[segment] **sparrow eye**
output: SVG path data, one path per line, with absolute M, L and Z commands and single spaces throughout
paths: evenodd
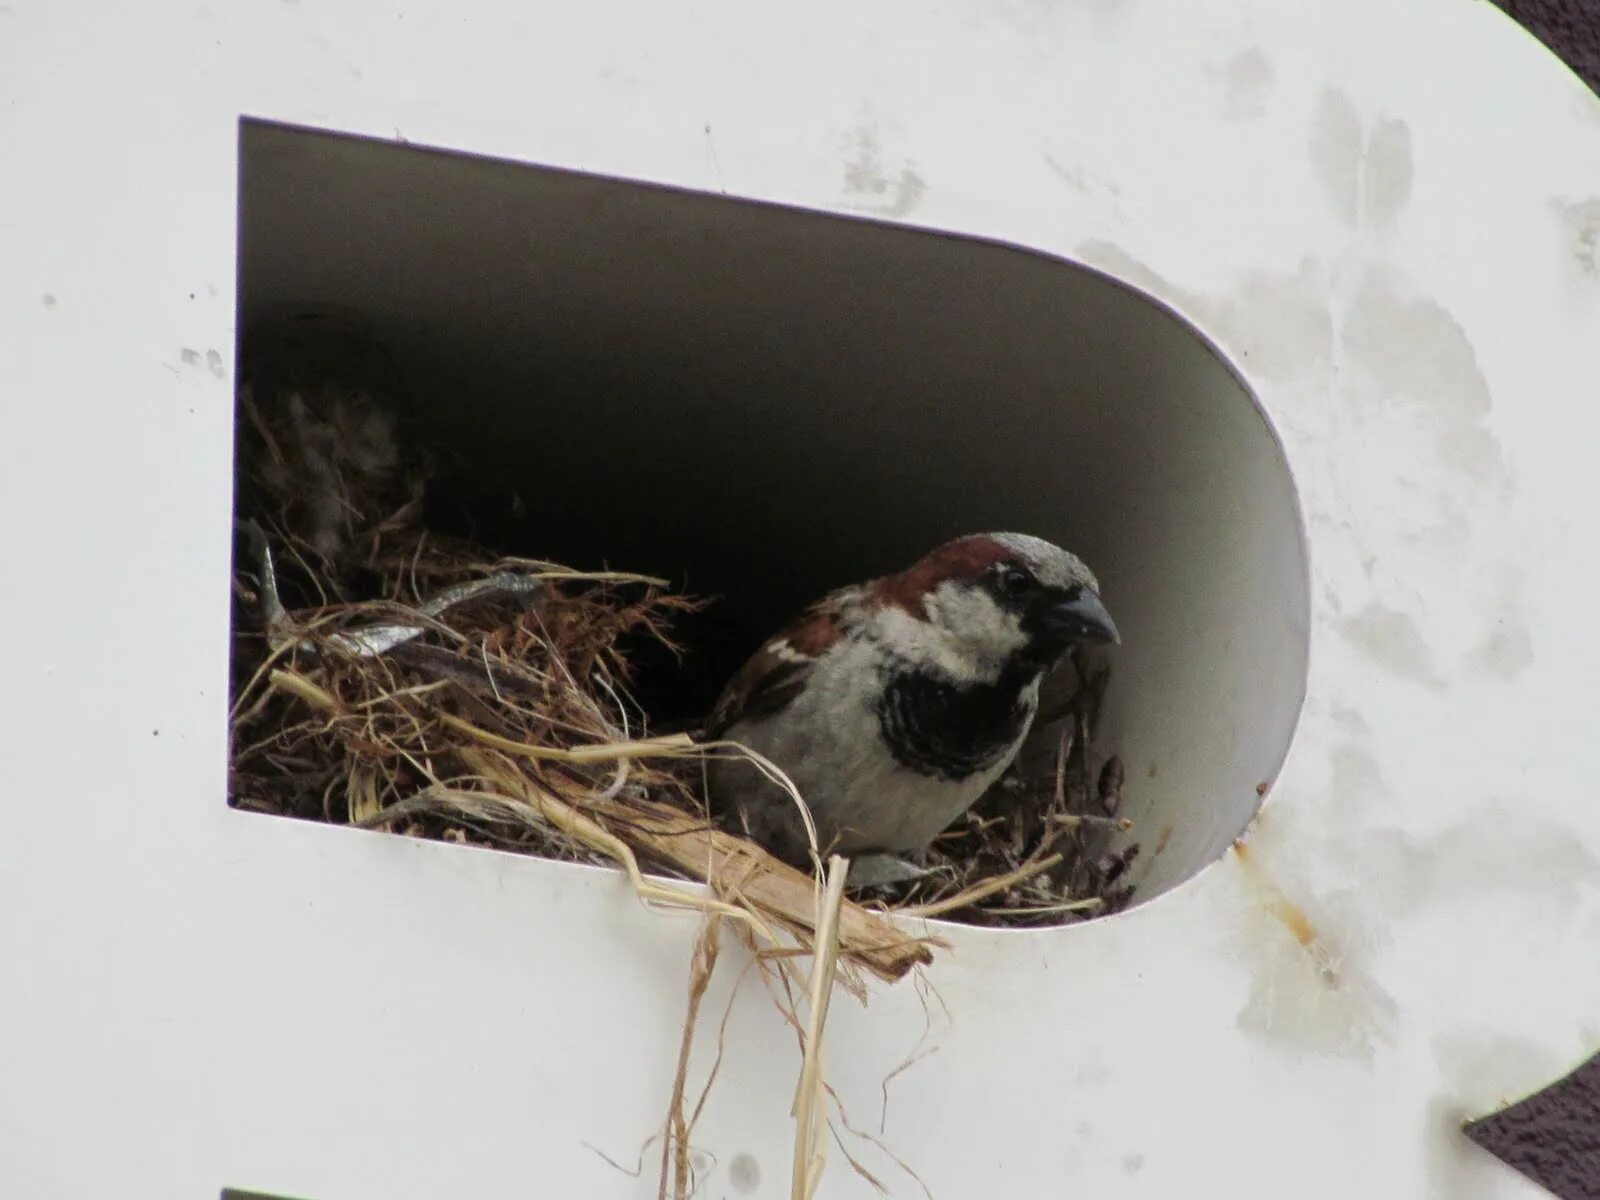
M 1035 583 L 1033 576 L 1024 569 L 1014 566 L 1004 567 L 999 576 L 999 588 L 1003 594 L 1012 597 L 1018 597 L 1030 591 Z

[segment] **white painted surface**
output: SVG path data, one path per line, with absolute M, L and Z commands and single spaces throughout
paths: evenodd
M 1284 436 L 1306 510 L 1314 571 L 1311 681 L 1302 729 L 1251 846 L 1259 875 L 1231 859 L 1126 917 L 1049 935 L 953 933 L 958 952 L 931 975 L 952 1015 L 934 1055 L 894 1081 L 884 1138 L 943 1198 L 1026 1190 L 1045 1194 L 1516 1197 L 1537 1194 L 1455 1137 L 1452 1120 L 1544 1081 L 1600 1043 L 1600 756 L 1592 682 L 1600 669 L 1591 399 L 1600 391 L 1600 279 L 1593 250 L 1600 183 L 1600 103 L 1486 4 L 1143 4 L 813 5 L 789 22 L 738 6 L 259 5 L 88 10 L 15 0 L 0 8 L 1 382 L 9 428 L 0 445 L 8 630 L 7 798 L 0 853 L 0 1192 L 33 1197 L 211 1195 L 225 1183 L 337 1200 L 475 1195 L 649 1195 L 583 1146 L 627 1158 L 661 1118 L 693 927 L 640 913 L 616 879 L 574 869 L 241 815 L 222 807 L 235 124 L 241 112 L 968 231 L 1081 257 L 1149 287 L 1188 313 L 1246 367 Z M 718 1158 L 705 1195 L 783 1195 L 792 1046 L 753 992 L 740 1006 L 698 1141 Z M 919 1040 L 919 998 L 904 987 L 833 1011 L 832 1075 L 858 1126 L 877 1129 L 880 1081 Z M 1335 989 L 1274 916 L 1267 881 L 1306 912 L 1341 983 Z M 862 1154 L 903 1195 L 917 1190 L 869 1147 Z M 835 1163 L 828 1195 L 870 1194 Z M 761 1182 L 741 1191 L 731 1164 L 747 1153 Z

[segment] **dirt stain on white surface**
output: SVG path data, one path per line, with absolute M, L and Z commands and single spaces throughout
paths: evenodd
M 1396 676 L 1430 687 L 1441 687 L 1443 682 L 1430 650 L 1415 619 L 1409 615 L 1377 602 L 1370 602 L 1356 615 L 1343 621 L 1341 627 L 1346 638 L 1369 659 Z
M 738 1153 L 729 1162 L 729 1182 L 736 1191 L 747 1194 L 755 1192 L 760 1184 L 762 1176 L 757 1160 L 750 1153 Z
M 1073 0 L 1070 4 L 1057 0 L 981 0 L 969 8 L 983 21 L 998 20 L 1020 35 L 1028 46 L 1049 48 L 1087 33 L 1098 38 L 1107 37 L 1115 33 L 1132 5 L 1130 0 Z
M 1341 919 L 1335 903 L 1289 896 L 1258 847 L 1243 839 L 1234 844 L 1230 858 L 1237 866 L 1249 905 L 1239 941 L 1252 970 L 1250 992 L 1235 1019 L 1238 1027 L 1289 1049 L 1370 1061 L 1380 1043 L 1390 1042 L 1398 1010 L 1391 996 L 1363 969 L 1356 956 L 1360 941 L 1349 933 L 1335 932 L 1352 924 L 1348 912 Z M 1348 908 L 1356 902 L 1349 896 L 1336 901 Z
M 1330 715 L 1341 736 L 1329 754 L 1330 777 L 1332 792 L 1340 805 L 1348 809 L 1365 809 L 1383 801 L 1389 792 L 1377 759 L 1371 749 L 1371 729 L 1359 713 L 1347 708 L 1336 708 Z
M 1410 198 L 1414 170 L 1409 126 L 1403 121 L 1386 115 L 1365 122 L 1346 94 L 1330 87 L 1320 97 L 1308 144 L 1312 168 L 1335 215 L 1349 227 L 1381 230 L 1392 226 Z
M 1514 798 L 1492 798 L 1464 808 L 1459 822 L 1433 835 L 1408 834 L 1400 830 L 1380 830 L 1364 844 L 1361 853 L 1373 902 L 1395 917 L 1444 903 L 1468 899 L 1526 900 L 1559 914 L 1575 911 L 1585 891 L 1600 888 L 1600 858 L 1569 827 L 1540 820 Z
M 1081 243 L 1075 250 L 1084 261 L 1170 301 L 1199 322 L 1203 331 L 1219 341 L 1253 377 L 1265 381 L 1283 381 L 1329 370 L 1335 329 L 1328 305 L 1328 287 L 1324 272 L 1308 259 L 1292 274 L 1252 270 L 1242 274 L 1228 294 L 1206 295 L 1178 287 L 1112 242 L 1097 239 Z
M 216 378 L 224 378 L 226 374 L 224 359 L 217 349 L 209 349 L 203 354 L 198 350 L 188 347 L 182 347 L 179 352 L 179 359 L 186 366 L 198 369 L 203 367 Z
M 1385 227 L 1394 223 L 1409 200 L 1412 191 L 1414 170 L 1409 126 L 1403 120 L 1383 117 L 1377 121 L 1368 134 L 1362 178 L 1363 215 L 1376 226 Z
M 1552 201 L 1551 205 L 1561 226 L 1561 231 L 1571 260 L 1581 274 L 1592 279 L 1600 279 L 1600 197 L 1573 202 L 1560 200 Z
M 844 166 L 844 185 L 846 190 L 863 202 L 857 206 L 886 216 L 900 217 L 909 214 L 921 200 L 926 191 L 926 184 L 908 161 L 897 169 L 885 167 L 876 131 L 868 126 L 855 130 Z
M 1362 138 L 1360 118 L 1349 98 L 1336 89 L 1325 89 L 1319 100 L 1308 145 L 1313 170 L 1322 188 L 1324 197 L 1340 220 L 1351 227 L 1357 225 L 1361 144 Z
M 1257 46 L 1237 53 L 1220 69 L 1224 98 L 1223 114 L 1227 118 L 1233 120 L 1245 120 L 1263 115 L 1275 81 L 1275 73 L 1264 52 Z
M 1396 410 L 1393 415 L 1414 418 L 1429 434 L 1439 463 L 1467 477 L 1479 488 L 1508 489 L 1509 477 L 1498 443 L 1483 422 L 1492 407 L 1492 397 L 1471 342 L 1458 322 L 1440 303 L 1418 292 L 1393 269 L 1377 263 L 1367 271 L 1345 315 L 1343 346 L 1350 364 L 1365 370 L 1386 408 Z
M 1466 665 L 1473 673 L 1497 682 L 1508 682 L 1516 678 L 1532 664 L 1534 657 L 1531 635 L 1525 624 L 1512 614 L 1498 620 L 1466 658 Z

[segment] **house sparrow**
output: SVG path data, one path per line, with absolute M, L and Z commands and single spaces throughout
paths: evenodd
M 707 735 L 740 743 L 782 767 L 804 798 L 816 825 L 819 850 L 853 857 L 851 884 L 885 881 L 906 871 L 866 869 L 868 859 L 923 850 L 982 795 L 1014 759 L 1037 712 L 1041 680 L 1075 643 L 1120 641 L 1091 571 L 1076 557 L 1037 537 L 1014 533 L 965 536 L 938 547 L 905 571 L 834 592 L 806 610 L 792 625 L 762 646 L 731 680 L 708 720 Z M 809 862 L 809 844 L 794 800 L 747 759 L 723 755 L 707 766 L 712 810 L 784 859 L 802 867 Z

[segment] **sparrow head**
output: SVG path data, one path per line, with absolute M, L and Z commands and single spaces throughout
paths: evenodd
M 1008 668 L 1040 671 L 1054 665 L 1074 644 L 1121 641 L 1118 630 L 1100 598 L 1097 578 L 1079 558 L 1043 539 L 1019 533 L 994 533 L 962 537 L 936 548 L 908 570 L 879 582 L 882 596 L 924 627 L 918 633 L 924 652 L 907 656 L 935 662 L 960 679 L 994 679 Z

